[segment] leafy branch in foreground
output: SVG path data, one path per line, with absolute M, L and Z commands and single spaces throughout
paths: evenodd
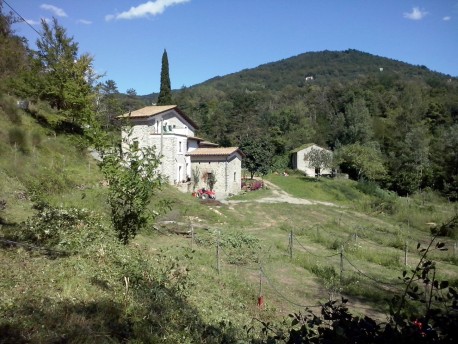
M 160 158 L 156 153 L 154 147 L 139 147 L 138 143 L 131 139 L 131 130 L 123 140 L 122 145 L 108 144 L 109 140 L 107 134 L 100 130 L 92 130 L 91 137 L 97 150 L 100 154 L 102 159 L 99 165 L 109 185 L 108 202 L 111 208 L 111 221 L 120 241 L 124 244 L 128 244 L 130 240 L 134 238 L 139 231 L 147 226 L 148 220 L 156 218 L 158 214 L 170 205 L 170 201 L 161 201 L 156 204 L 156 211 L 147 211 L 154 196 L 163 184 L 163 179 L 159 172 Z

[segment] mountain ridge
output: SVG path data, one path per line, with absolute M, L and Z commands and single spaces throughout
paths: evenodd
M 266 79 L 269 70 L 289 72 L 283 75 L 283 80 L 295 80 L 289 84 L 306 86 L 306 77 L 313 77 L 313 83 L 323 84 L 328 83 L 335 79 L 345 79 L 350 82 L 356 78 L 386 74 L 393 76 L 410 78 L 427 77 L 433 77 L 456 80 L 457 76 L 431 70 L 427 66 L 410 64 L 410 63 L 353 49 L 338 51 L 329 50 L 317 51 L 310 51 L 275 61 L 264 63 L 252 68 L 247 68 L 221 76 L 216 76 L 197 84 L 184 88 L 187 89 L 194 89 L 203 86 L 214 86 L 219 89 L 226 88 L 220 83 L 229 81 L 234 82 L 236 78 L 242 79 L 244 83 L 252 82 L 257 83 L 255 79 L 260 78 L 269 82 L 258 87 L 276 90 L 280 89 L 273 80 Z M 292 77 L 292 67 L 303 69 L 303 74 Z M 158 93 L 153 93 L 140 96 L 142 98 L 155 98 Z M 175 94 L 183 89 L 173 89 Z M 282 82 L 283 87 L 286 82 Z

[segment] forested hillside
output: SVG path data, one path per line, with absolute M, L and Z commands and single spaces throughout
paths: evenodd
M 263 143 L 262 149 L 270 158 L 270 170 L 285 168 L 288 163 L 288 152 L 304 143 L 313 142 L 340 152 L 337 161 L 340 170 L 356 177 L 358 170 L 371 170 L 371 161 L 376 161 L 383 165 L 384 173 L 378 173 L 375 179 L 384 186 L 405 195 L 427 187 L 439 190 L 452 199 L 457 199 L 458 179 L 458 80 L 453 77 L 430 71 L 424 66 L 417 66 L 353 50 L 340 52 L 321 52 L 307 53 L 281 61 L 263 65 L 256 68 L 209 80 L 201 84 L 175 92 L 174 101 L 200 125 L 200 135 L 223 145 L 239 145 L 243 148 L 256 142 Z M 362 176 L 371 179 L 369 172 Z

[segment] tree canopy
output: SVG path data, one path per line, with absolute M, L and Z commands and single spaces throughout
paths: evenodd
M 244 153 L 245 157 L 243 160 L 243 165 L 250 173 L 252 180 L 256 172 L 257 173 L 261 173 L 263 175 L 267 174 L 270 170 L 274 153 L 273 147 L 268 141 L 261 137 L 253 138 L 247 138 L 243 144 L 242 143 L 241 149 Z
M 311 148 L 311 149 L 308 153 L 304 154 L 304 161 L 308 161 L 309 167 L 311 167 L 320 170 L 330 168 L 332 167 L 333 160 L 332 157 L 332 152 L 329 151 L 324 149 Z
M 72 38 L 67 35 L 66 29 L 59 24 L 56 18 L 53 18 L 51 25 L 45 20 L 42 20 L 42 36 L 37 41 L 38 50 L 36 53 L 36 58 L 40 65 L 40 70 L 38 86 L 34 91 L 40 99 L 48 101 L 56 110 L 61 110 L 65 117 L 72 121 L 82 123 L 87 117 L 91 115 L 91 109 L 93 93 L 91 82 L 94 75 L 92 67 L 93 58 L 88 54 L 78 55 L 78 45 Z

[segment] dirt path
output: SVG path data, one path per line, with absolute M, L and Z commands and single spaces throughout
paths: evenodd
M 221 202 L 228 204 L 235 204 L 251 202 L 264 203 L 287 203 L 292 204 L 313 205 L 317 204 L 321 205 L 332 206 L 336 206 L 336 204 L 328 202 L 316 201 L 300 198 L 295 197 L 286 192 L 281 189 L 276 185 L 268 181 L 264 180 L 264 184 L 268 186 L 272 190 L 273 194 L 272 196 L 262 198 L 254 200 L 224 200 Z

